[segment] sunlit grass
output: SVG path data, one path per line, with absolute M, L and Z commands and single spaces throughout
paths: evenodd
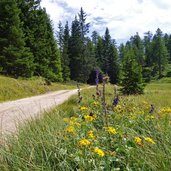
M 31 96 L 45 93 L 57 90 L 68 89 L 72 89 L 76 88 L 76 83 L 70 84 L 71 83 L 66 84 L 58 83 L 53 83 L 50 85 L 46 85 L 46 83 L 44 79 L 40 77 L 37 77 L 33 79 L 24 80 L 22 79 L 15 79 L 7 77 L 1 76 L 0 77 L 0 102 L 9 100 L 13 100 L 17 99 Z
M 45 113 L 41 118 L 34 121 L 30 121 L 25 127 L 20 129 L 18 138 L 11 138 L 6 142 L 2 143 L 0 151 L 1 156 L 0 161 L 0 170 L 75 170 L 129 170 L 138 171 L 136 170 L 153 171 L 170 170 L 171 162 L 171 145 L 170 141 L 171 133 L 171 95 L 170 84 L 165 82 L 158 83 L 154 82 L 146 86 L 144 95 L 130 96 L 120 96 L 120 101 L 117 107 L 113 108 L 111 105 L 114 97 L 114 86 L 108 85 L 106 89 L 106 95 L 108 115 L 108 127 L 105 123 L 105 117 L 101 115 L 103 112 L 101 102 L 101 98 L 94 100 L 92 94 L 96 95 L 95 88 L 82 91 L 83 100 L 81 104 L 77 104 L 78 100 L 76 95 L 55 110 L 49 113 Z M 154 106 L 154 111 L 149 113 L 152 103 Z

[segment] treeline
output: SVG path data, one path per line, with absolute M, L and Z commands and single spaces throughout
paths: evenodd
M 87 37 L 87 33 L 89 33 L 89 23 L 86 23 L 86 14 L 81 7 L 80 13 L 76 16 L 74 22 L 73 20 L 70 29 L 67 21 L 64 27 L 59 21 L 59 28 L 57 34 L 58 40 L 58 44 L 60 48 L 60 52 L 63 62 L 62 61 L 63 74 L 66 80 L 72 79 L 83 82 L 89 81 L 92 82 L 91 78 L 95 79 L 95 72 L 93 77 L 93 71 L 98 70 L 103 74 L 107 74 L 110 78 L 110 83 L 118 83 L 119 81 L 124 82 L 124 75 L 127 75 L 128 79 L 131 80 L 131 75 L 139 75 L 139 79 L 143 81 L 148 82 L 154 78 L 160 78 L 167 75 L 167 68 L 169 61 L 171 64 L 171 35 L 165 34 L 158 28 L 154 35 L 149 31 L 144 33 L 144 37 L 142 40 L 138 33 L 131 37 L 129 41 L 117 47 L 115 40 L 111 38 L 108 27 L 106 29 L 103 36 L 101 36 L 95 31 L 92 32 L 91 38 Z M 132 64 L 128 64 L 129 62 Z
M 40 0 L 1 0 L 0 3 L 0 73 L 6 75 L 16 77 L 31 77 L 34 75 L 42 76 L 52 81 L 62 81 L 63 79 L 62 75 L 61 60 L 59 50 L 58 50 L 56 41 L 53 34 L 54 33 L 51 21 L 45 10 L 40 7 Z
M 143 80 L 147 82 L 154 78 L 160 78 L 167 75 L 167 65 L 171 60 L 171 35 L 163 34 L 159 28 L 153 36 L 151 32 L 144 33 L 146 34 L 142 40 L 137 32 L 129 41 L 117 47 L 115 40 L 111 38 L 108 27 L 104 32 L 103 36 L 99 35 L 96 31 L 92 31 L 91 38 L 89 31 L 90 23 L 86 23 L 86 14 L 82 8 L 69 27 L 68 21 L 64 26 L 59 21 L 58 31 L 56 31 L 56 38 L 55 38 L 51 20 L 47 14 L 45 9 L 40 7 L 40 0 L 12 0 L 8 1 L 2 0 L 0 2 L 0 74 L 9 75 L 15 77 L 31 77 L 35 75 L 42 76 L 51 81 L 65 81 L 74 80 L 80 82 L 85 82 L 94 83 L 97 69 L 102 74 L 109 75 L 111 83 L 119 83 L 127 85 L 131 82 L 142 83 Z M 142 90 L 138 89 L 137 92 Z

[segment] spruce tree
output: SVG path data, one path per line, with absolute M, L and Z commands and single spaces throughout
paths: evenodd
M 30 48 L 34 56 L 34 62 L 35 66 L 34 75 L 42 76 L 52 81 L 62 81 L 61 62 L 59 51 L 58 49 L 56 40 L 54 39 L 53 30 L 52 24 L 49 17 L 46 12 L 46 10 L 41 8 L 40 4 L 40 0 L 30 0 L 32 1 L 17 0 L 18 7 L 21 9 L 20 19 L 21 18 L 23 22 L 23 29 L 26 39 L 26 46 Z
M 144 89 L 142 81 L 142 71 L 141 67 L 138 63 L 135 56 L 134 51 L 132 48 L 128 48 L 127 46 L 127 49 L 124 55 L 123 65 L 122 70 L 123 73 L 122 74 L 121 84 L 122 88 L 121 89 L 122 93 L 127 95 L 134 94 L 142 94 Z
M 103 53 L 104 49 L 103 51 L 104 46 L 103 45 L 103 41 L 102 37 L 98 36 L 96 48 L 95 46 L 95 57 L 97 62 L 97 66 L 102 69 L 103 65 Z
M 57 46 L 57 42 L 54 37 L 53 33 L 53 29 L 51 21 L 48 15 L 46 14 L 48 13 L 45 13 L 46 17 L 47 23 L 46 22 L 47 28 L 46 47 L 49 53 L 48 52 L 49 58 L 49 62 L 47 76 L 46 76 L 49 80 L 54 81 L 63 81 L 62 70 L 61 62 L 61 58 L 58 47 Z
M 120 66 L 118 57 L 118 53 L 115 42 L 112 42 L 114 43 L 110 45 L 109 56 L 109 67 L 108 74 L 110 78 L 110 82 L 113 84 L 115 84 L 119 82 Z
M 69 40 L 69 53 L 70 65 L 71 75 L 71 79 L 77 81 L 79 80 L 79 73 L 81 65 L 81 54 L 82 56 L 81 49 L 81 42 L 82 44 L 81 38 L 81 34 L 79 24 L 79 22 L 76 16 L 75 19 L 72 23 L 71 30 L 71 36 Z
M 168 53 L 165 43 L 163 39 L 163 35 L 162 31 L 158 28 L 155 35 L 154 35 L 152 43 L 152 61 L 154 66 L 153 68 L 153 72 L 158 75 L 159 78 L 163 77 L 164 72 L 167 66 L 168 60 Z
M 20 11 L 18 8 L 15 0 L 11 0 L 9 1 L 0 1 L 0 60 L 0 64 L 1 72 L 6 75 L 10 75 L 16 77 L 22 76 L 23 77 L 29 77 L 33 75 L 34 69 L 33 58 L 33 54 L 31 53 L 29 48 L 25 47 L 25 41 L 24 34 L 22 28 L 22 23 L 19 16 L 20 15 Z
M 71 79 L 81 82 L 86 82 L 93 67 L 93 63 L 91 62 L 95 59 L 90 58 L 95 56 L 93 55 L 89 55 L 91 56 L 87 55 L 91 53 L 87 52 L 90 50 L 89 46 L 89 42 L 86 36 L 86 35 L 89 31 L 89 23 L 86 23 L 86 15 L 82 8 L 81 9 L 79 15 L 79 21 L 76 16 L 75 19 L 72 23 L 71 32 L 71 36 L 69 42 L 69 55 L 70 61 Z
M 64 30 L 63 41 L 63 49 L 61 57 L 62 68 L 63 80 L 65 81 L 69 81 L 70 79 L 70 71 L 69 64 L 70 66 L 69 53 L 68 55 L 69 49 L 68 50 L 69 46 L 68 48 L 69 44 L 69 40 L 70 38 L 69 31 L 68 22 L 66 22 Z
M 136 35 L 132 37 L 131 36 L 130 42 L 131 40 L 131 44 L 133 49 L 138 62 L 140 65 L 144 66 L 145 62 L 143 61 L 145 60 L 144 57 L 144 49 L 143 42 L 140 37 L 138 33 L 136 33 Z
M 109 68 L 109 64 L 110 52 L 111 38 L 109 31 L 109 30 L 110 29 L 106 28 L 103 42 L 103 47 L 104 45 L 103 51 L 104 49 L 103 53 L 103 57 L 102 70 L 105 74 L 108 74 Z

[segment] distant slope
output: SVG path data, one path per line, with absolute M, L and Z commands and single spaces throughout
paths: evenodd
M 65 89 L 73 89 L 77 87 L 73 84 L 68 84 L 56 83 L 52 83 L 52 85 L 47 85 L 44 79 L 39 77 L 32 79 L 27 80 L 17 79 L 7 77 L 3 76 L 0 76 L 0 102 L 4 101 L 13 100 L 36 95 L 41 94 L 52 91 L 60 90 Z

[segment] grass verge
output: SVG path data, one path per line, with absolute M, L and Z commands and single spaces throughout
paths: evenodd
M 106 90 L 106 98 L 108 114 L 106 118 L 103 114 L 103 106 L 100 99 L 93 99 L 91 95 L 95 94 L 95 90 L 90 89 L 82 91 L 83 101 L 78 105 L 78 101 L 76 95 L 55 110 L 42 116 L 42 118 L 34 121 L 30 121 L 24 128 L 20 128 L 18 137 L 9 138 L 7 142 L 1 142 L 0 155 L 0 170 L 52 170 L 99 170 L 134 170 L 153 171 L 170 170 L 171 164 L 171 144 L 170 140 L 171 134 L 171 90 L 167 83 L 152 83 L 147 86 L 145 94 L 140 96 L 122 96 L 118 105 L 115 107 L 111 106 L 113 99 L 113 87 L 109 85 Z M 149 113 L 152 103 L 154 106 L 154 111 Z M 106 126 L 106 119 L 108 123 Z
M 3 76 L 0 76 L 0 102 L 10 100 L 20 99 L 21 98 L 28 97 L 45 93 L 52 91 L 60 90 L 65 89 L 74 89 L 76 88 L 76 84 L 72 83 L 65 84 L 59 83 L 53 83 L 50 85 L 46 85 L 46 83 L 44 79 L 39 77 L 34 77 L 36 78 L 26 80 L 20 79 L 15 79 Z

